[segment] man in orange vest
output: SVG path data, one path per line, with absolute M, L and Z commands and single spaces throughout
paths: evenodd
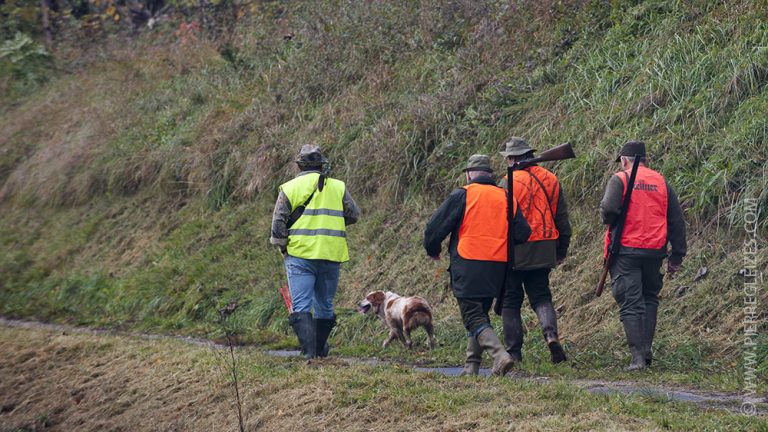
M 478 375 L 483 350 L 487 350 L 493 359 L 492 374 L 504 376 L 513 365 L 513 360 L 506 351 L 491 327 L 489 313 L 494 298 L 504 282 L 507 259 L 508 224 L 507 219 L 507 198 L 504 190 L 494 184 L 489 156 L 484 155 L 472 155 L 465 170 L 467 185 L 453 191 L 432 216 L 425 229 L 424 246 L 428 255 L 435 260 L 439 259 L 443 239 L 451 233 L 449 245 L 451 286 L 458 303 L 464 325 L 468 332 L 468 345 L 463 375 Z M 514 203 L 514 226 L 513 239 L 515 243 L 524 243 L 530 235 L 530 228 Z
M 527 293 L 531 307 L 537 314 L 553 363 L 560 363 L 567 359 L 559 340 L 556 317 L 549 282 L 550 271 L 565 259 L 570 242 L 571 230 L 566 203 L 557 177 L 546 169 L 535 164 L 514 172 L 513 194 L 531 228 L 532 232 L 528 242 L 515 247 L 514 270 L 507 275 L 504 299 L 502 303 L 502 317 L 506 349 L 517 363 L 522 361 L 523 332 L 521 316 L 521 309 L 524 299 L 524 293 Z M 523 138 L 513 137 L 505 144 L 505 151 L 501 152 L 510 166 L 517 162 L 535 157 L 534 151 Z M 498 182 L 501 187 L 508 189 L 507 177 Z
M 646 154 L 645 144 L 640 141 L 631 141 L 624 144 L 616 161 L 622 163 L 622 171 L 615 174 L 608 182 L 600 207 L 602 222 L 610 226 L 619 215 L 635 156 L 641 157 L 626 217 L 619 254 L 610 268 L 613 295 L 620 308 L 620 316 L 632 356 L 628 370 L 644 369 L 652 364 L 652 344 L 656 327 L 658 304 L 658 295 L 662 287 L 663 276 L 660 272 L 663 259 L 669 255 L 667 273 L 673 273 L 679 270 L 687 249 L 685 223 L 677 195 L 661 174 L 645 166 Z M 607 254 L 610 235 L 606 232 L 605 249 Z M 667 255 L 667 243 L 671 244 L 671 250 Z

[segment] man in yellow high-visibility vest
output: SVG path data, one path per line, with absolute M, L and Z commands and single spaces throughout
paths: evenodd
M 292 301 L 293 310 L 289 317 L 289 322 L 298 338 L 303 355 L 307 358 L 326 357 L 330 351 L 326 340 L 335 324 L 333 301 L 338 285 L 340 263 L 349 261 L 346 238 L 346 226 L 355 223 L 361 212 L 342 181 L 326 177 L 322 169 L 327 161 L 317 145 L 303 145 L 296 160 L 300 172 L 297 177 L 281 185 L 273 215 L 270 243 L 279 247 L 284 259 Z

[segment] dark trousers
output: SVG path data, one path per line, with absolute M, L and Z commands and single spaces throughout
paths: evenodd
M 527 293 L 531 307 L 535 310 L 536 306 L 543 303 L 552 301 L 552 296 L 549 284 L 549 274 L 552 269 L 547 268 L 539 269 L 514 271 L 507 276 L 504 297 L 502 304 L 503 308 L 516 309 L 520 309 L 523 303 L 525 294 Z
M 644 318 L 647 304 L 658 306 L 658 296 L 663 284 L 663 276 L 660 272 L 663 258 L 645 258 L 619 255 L 609 269 L 611 275 L 613 296 L 620 307 L 620 317 L 622 321 L 628 318 Z
M 470 336 L 475 336 L 486 328 L 491 327 L 489 313 L 493 301 L 493 297 L 487 298 L 456 298 L 459 306 L 461 315 L 464 325 Z

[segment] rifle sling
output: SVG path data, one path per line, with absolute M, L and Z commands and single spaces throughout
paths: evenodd
M 621 236 L 623 236 L 623 230 L 627 215 L 636 177 L 637 172 L 639 168 L 639 160 L 640 156 L 636 154 L 631 173 L 631 174 L 627 180 L 626 189 L 619 216 L 617 217 L 615 226 L 610 231 L 609 238 L 610 242 L 607 259 L 609 263 L 612 262 L 619 253 L 621 246 Z
M 289 229 L 303 214 L 305 210 L 307 205 L 310 203 L 318 189 L 318 185 L 316 185 L 312 192 L 305 202 L 292 211 L 288 219 L 286 224 Z

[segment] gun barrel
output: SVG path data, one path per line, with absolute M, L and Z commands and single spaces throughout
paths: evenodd
M 542 161 L 549 161 L 562 160 L 566 159 L 575 158 L 575 153 L 570 143 L 565 143 L 558 146 L 543 152 L 537 157 L 533 160 Z
M 516 170 L 525 168 L 539 162 L 543 162 L 561 160 L 575 158 L 575 153 L 570 143 L 565 143 L 543 152 L 538 156 L 534 158 L 524 160 L 516 163 L 513 169 Z

